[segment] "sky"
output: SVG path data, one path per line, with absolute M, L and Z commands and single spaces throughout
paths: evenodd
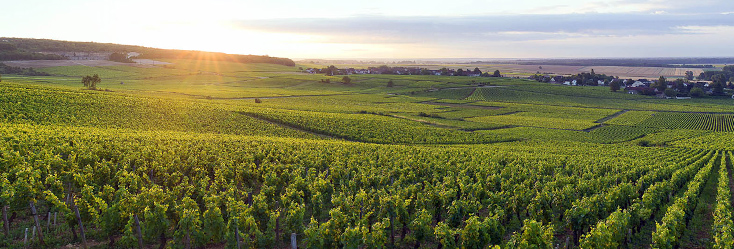
M 328 1 L 324 0 L 295 1 L 273 0 L 210 0 L 204 1 L 174 0 L 26 0 L 20 1 L 0 0 L 0 37 L 15 37 L 104 42 L 163 48 L 199 50 L 230 53 L 266 55 L 298 59 L 401 58 L 581 58 L 652 57 L 734 57 L 734 0 L 562 0 L 459 0 L 449 1 L 415 0 Z

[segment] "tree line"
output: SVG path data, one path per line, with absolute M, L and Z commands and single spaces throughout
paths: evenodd
M 1 63 L 0 64 L 0 74 L 15 74 L 19 75 L 38 76 L 49 76 L 51 75 L 45 72 L 41 72 L 37 71 L 31 67 L 32 68 L 26 68 L 9 66 L 5 64 Z

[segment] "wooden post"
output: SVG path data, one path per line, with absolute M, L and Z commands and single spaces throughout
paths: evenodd
M 74 203 L 73 205 L 76 217 L 78 220 L 79 225 L 80 229 L 81 237 L 82 237 L 83 247 L 86 249 L 87 247 L 88 249 L 83 225 L 79 212 L 78 208 Z
M 184 243 L 184 247 L 185 249 L 189 249 L 191 248 L 190 243 L 191 245 L 190 241 L 191 241 L 190 235 L 190 231 L 186 231 L 184 242 L 186 243 Z
M 28 233 L 28 228 L 25 228 L 24 239 L 24 247 L 26 247 L 27 249 L 28 235 L 27 237 Z
M 239 232 L 237 219 L 235 217 L 235 235 L 237 247 L 239 249 L 241 248 L 240 236 Z
M 291 249 L 295 249 L 299 248 L 297 246 L 297 237 L 296 233 L 292 233 L 291 236 Z
M 280 238 L 281 240 L 280 235 L 280 228 L 279 230 L 280 225 L 279 223 L 280 217 L 277 217 L 276 220 L 275 233 L 275 237 L 276 235 L 275 239 L 276 243 Z
M 51 212 L 48 212 L 47 225 L 47 230 L 45 231 L 49 232 L 50 231 L 51 219 Z
M 143 242 L 141 229 L 140 227 L 139 220 L 137 214 L 134 215 L 134 220 L 136 228 L 137 236 L 138 240 L 138 244 L 141 249 L 144 248 Z
M 31 210 L 38 232 L 38 237 L 42 245 L 45 245 L 43 238 L 43 235 L 40 229 L 41 229 L 41 227 L 38 216 L 36 210 L 36 208 L 33 201 L 31 200 L 29 203 Z
M 8 205 L 4 206 L 3 205 L 2 214 L 3 222 L 3 226 L 4 232 L 6 237 L 9 237 L 9 222 L 7 216 Z

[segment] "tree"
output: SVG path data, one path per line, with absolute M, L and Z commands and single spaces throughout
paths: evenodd
M 668 88 L 664 90 L 664 92 L 665 96 L 670 97 L 675 97 L 677 96 L 677 92 L 671 88 Z
M 464 72 L 464 70 L 462 69 L 458 69 L 456 72 L 455 76 L 463 76 Z
M 725 94 L 723 89 L 725 85 L 726 81 L 726 78 L 724 74 L 717 74 L 712 77 L 713 84 L 712 82 L 712 94 L 715 95 L 721 95 Z
M 592 67 L 590 75 L 591 74 L 593 77 L 595 74 L 595 72 L 593 68 Z
M 688 90 L 685 84 L 684 80 L 680 79 L 677 79 L 675 82 L 675 89 L 679 92 L 684 93 Z
M 101 78 L 97 75 L 99 74 L 94 74 L 93 76 L 89 76 L 89 75 L 83 77 L 82 79 L 82 83 L 87 89 L 94 90 L 96 89 L 97 84 L 101 82 Z
M 610 89 L 612 92 L 616 92 L 616 91 L 620 90 L 621 86 L 621 82 L 617 80 L 613 80 L 609 85 L 610 85 Z
M 664 76 L 660 76 L 660 77 L 655 85 L 655 87 L 659 92 L 663 92 L 667 87 L 667 81 L 665 77 Z
M 391 78 L 387 83 L 387 87 L 393 87 L 394 85 L 393 81 L 392 80 Z
M 335 66 L 331 65 L 330 66 L 323 70 L 322 72 L 324 72 L 326 76 L 333 76 L 338 70 Z
M 501 74 L 499 70 L 495 70 L 493 74 L 493 77 L 501 77 Z
M 696 87 L 695 87 L 690 90 L 690 95 L 693 97 L 700 97 L 704 95 L 705 94 L 702 88 Z
M 447 76 L 449 73 L 449 69 L 444 67 L 445 68 L 441 68 L 440 71 L 442 73 L 439 73 L 443 76 Z
M 482 73 L 482 71 L 477 67 L 475 67 L 475 69 L 473 71 L 474 75 L 475 74 L 481 75 Z
M 344 76 L 342 79 L 343 84 L 350 84 L 351 82 L 351 78 L 347 76 Z
M 686 79 L 691 80 L 695 79 L 694 78 L 694 73 L 691 71 L 686 71 L 685 76 L 686 74 Z

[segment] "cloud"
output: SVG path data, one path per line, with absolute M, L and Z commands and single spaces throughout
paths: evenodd
M 646 13 L 614 14 L 585 13 L 581 14 L 547 15 L 502 15 L 455 17 L 405 17 L 365 16 L 345 18 L 309 18 L 237 21 L 234 25 L 241 29 L 277 33 L 292 33 L 320 37 L 315 40 L 324 43 L 346 43 L 375 44 L 441 42 L 461 41 L 465 42 L 491 40 L 507 41 L 556 39 L 574 37 L 630 37 L 646 35 L 697 34 L 681 27 L 734 26 L 734 20 L 728 15 L 717 14 L 691 15 L 661 13 L 653 14 Z

